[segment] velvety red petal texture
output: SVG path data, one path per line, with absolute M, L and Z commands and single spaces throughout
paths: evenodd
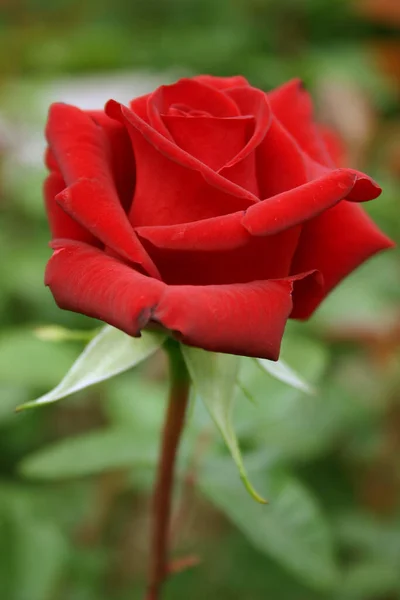
M 137 114 L 111 100 L 106 106 L 107 114 L 125 124 L 131 137 L 135 153 L 137 173 L 137 184 L 133 208 L 142 201 L 137 199 L 141 195 L 140 185 L 149 186 L 146 195 L 155 203 L 151 212 L 153 216 L 151 221 L 144 223 L 142 218 L 140 224 L 154 224 L 153 218 L 158 219 L 157 215 L 159 203 L 168 205 L 171 215 L 168 223 L 164 221 L 159 224 L 170 224 L 225 214 L 245 207 L 257 201 L 257 197 L 252 193 L 228 180 L 197 159 L 180 148 L 151 127 Z M 196 189 L 202 178 L 209 185 L 200 190 L 204 207 L 198 206 L 197 198 L 199 193 Z M 198 217 L 190 218 L 191 210 L 195 212 L 206 213 Z M 217 196 L 219 200 L 203 195 L 204 191 Z M 161 183 L 164 183 L 163 192 L 166 199 L 161 198 Z M 188 193 L 193 190 L 196 196 L 193 200 Z M 180 216 L 180 212 L 188 214 L 185 219 Z M 189 184 L 192 189 L 186 189 L 189 181 L 195 182 Z M 144 203 L 140 210 L 147 211 Z M 154 178 L 154 172 L 158 172 L 157 178 Z M 211 187 L 215 188 L 219 193 L 212 191 Z M 151 167 L 153 159 L 155 161 L 153 169 Z M 171 193 L 171 198 L 167 199 Z
M 56 201 L 56 196 L 65 189 L 66 185 L 60 173 L 53 172 L 49 174 L 44 183 L 44 192 L 45 204 L 51 232 L 53 238 L 63 238 L 82 241 L 90 244 L 97 245 L 97 240 L 88 230 L 82 227 L 63 210 Z
M 200 82 L 193 79 L 182 79 L 171 85 L 161 86 L 148 96 L 147 107 L 147 112 L 151 125 L 158 129 L 159 115 L 167 115 L 169 108 L 175 105 L 186 106 L 191 110 L 195 110 L 207 113 L 211 116 L 218 117 L 234 117 L 240 115 L 237 105 L 225 94 Z M 131 107 L 134 111 L 134 102 Z
M 70 216 L 102 242 L 127 259 L 143 267 L 150 274 L 158 278 L 158 270 L 148 256 L 131 228 L 115 186 L 105 134 L 100 126 L 96 125 L 92 118 L 87 114 L 74 107 L 62 104 L 53 104 L 50 110 L 46 133 L 53 154 L 68 187 L 57 197 L 57 201 Z
M 363 173 L 353 169 L 345 169 L 349 172 L 354 174 L 356 178 L 355 184 L 346 199 L 356 202 L 365 202 L 376 198 L 381 194 L 382 190 L 378 184 L 370 177 Z M 329 175 L 332 171 L 332 170 L 310 159 L 306 159 L 307 168 L 308 174 L 310 179 L 318 179 Z
M 332 167 L 334 166 L 333 162 L 325 146 L 323 138 L 314 120 L 312 99 L 309 94 L 305 89 L 302 81 L 297 78 L 279 87 L 268 94 L 268 97 L 273 113 L 309 156 L 322 164 Z
M 347 153 L 344 142 L 339 133 L 333 129 L 327 126 L 322 125 L 318 125 L 318 129 L 333 163 L 339 167 L 343 167 L 347 166 L 348 162 L 347 157 Z
M 104 321 L 136 337 L 150 320 L 159 323 L 171 331 L 174 337 L 186 343 L 214 351 L 277 359 L 285 325 L 292 308 L 292 292 L 295 281 L 304 275 L 277 281 L 272 280 L 222 286 L 169 286 L 140 274 L 126 265 L 83 243 L 61 240 L 51 243 L 55 253 L 48 263 L 45 280 L 60 307 L 82 313 Z
M 135 196 L 129 218 L 133 226 L 152 225 L 167 225 L 194 221 L 231 213 L 245 208 L 258 200 L 254 195 L 224 178 L 207 166 L 185 152 L 156 132 L 132 112 L 114 103 L 108 103 L 108 110 L 125 123 L 130 134 L 135 152 L 136 164 L 136 185 Z M 184 157 L 183 163 L 188 159 L 189 165 L 181 164 L 182 153 Z
M 97 180 L 82 179 L 60 193 L 57 197 L 58 204 L 73 218 L 107 246 L 122 257 L 141 266 L 153 277 L 159 278 L 159 271 L 144 249 L 131 226 L 126 215 L 118 202 L 114 202 L 112 197 Z
M 174 337 L 186 344 L 197 346 L 212 351 L 266 358 L 277 361 L 285 325 L 292 309 L 292 296 L 293 281 L 289 280 L 271 281 L 256 281 L 246 284 L 236 284 L 224 286 L 168 286 L 162 299 L 153 313 L 153 317 L 173 332 Z
M 153 306 L 157 304 L 165 288 L 163 283 L 143 275 L 112 257 L 83 243 L 66 240 L 55 240 L 51 245 L 55 251 L 46 268 L 45 283 L 49 286 L 58 305 L 62 308 L 81 313 L 104 321 L 134 336 L 138 336 L 142 327 L 147 324 Z
M 244 215 L 244 211 L 240 211 L 232 214 L 193 222 L 167 226 L 147 226 L 137 228 L 136 233 L 141 237 L 149 241 L 155 246 L 166 249 L 177 250 L 189 250 L 210 251 L 231 250 L 245 245 L 252 237 L 243 226 L 242 222 Z
M 170 250 L 154 247 L 143 240 L 144 245 L 158 267 L 163 281 L 169 284 L 178 285 L 215 285 L 236 283 L 243 283 L 261 279 L 274 279 L 288 276 L 300 233 L 301 228 L 291 228 L 275 236 L 257 237 L 251 237 L 247 242 L 229 250 L 209 251 L 200 250 L 194 251 L 181 249 L 177 250 Z
M 219 172 L 222 175 L 227 179 L 254 193 L 258 197 L 260 197 L 260 188 L 258 183 L 257 164 L 257 158 L 256 151 L 266 136 L 270 127 L 272 118 L 270 107 L 265 94 L 255 88 L 249 87 L 238 87 L 227 90 L 229 97 L 233 99 L 240 110 L 242 115 L 254 115 L 254 126 L 252 134 L 242 148 Z
M 346 198 L 353 188 L 357 180 L 356 174 L 350 171 L 342 169 L 343 170 L 330 171 L 323 177 L 301 186 L 269 198 L 251 207 L 247 210 L 242 222 L 248 231 L 253 235 L 271 235 L 307 221 Z
M 319 270 L 323 277 L 324 285 L 317 294 L 314 289 L 313 294 L 299 286 L 294 295 L 294 308 L 292 318 L 308 318 L 327 294 L 345 277 L 370 257 L 382 250 L 392 247 L 393 243 L 384 235 L 360 206 L 344 201 L 304 225 L 298 248 L 295 255 L 292 266 L 292 273 L 301 272 L 311 268 Z
M 220 77 L 213 76 L 207 75 L 202 75 L 196 76 L 193 79 L 211 87 L 218 89 L 223 90 L 236 87 L 246 87 L 250 86 L 249 82 L 242 76 Z
M 87 111 L 93 120 L 101 127 L 104 133 L 111 167 L 119 197 L 126 212 L 129 211 L 133 198 L 135 182 L 135 165 L 132 146 L 129 135 L 125 128 L 119 123 L 113 119 L 109 118 L 103 111 Z
M 257 149 L 257 171 L 260 197 L 263 199 L 276 195 L 304 184 L 310 180 L 307 169 L 304 155 L 295 141 L 288 133 L 276 118 L 273 118 L 265 138 Z
M 46 131 L 46 136 L 59 168 L 67 185 L 71 185 L 80 178 L 97 179 L 108 189 L 114 185 L 104 131 L 93 121 L 89 115 L 77 108 L 64 104 L 54 104 L 50 107 Z
M 198 117 L 173 116 L 167 115 L 163 117 L 163 121 L 174 142 L 181 148 L 215 171 L 221 170 L 231 159 L 235 158 L 246 145 L 254 130 L 254 120 L 253 116 L 228 118 L 219 118 L 202 116 Z

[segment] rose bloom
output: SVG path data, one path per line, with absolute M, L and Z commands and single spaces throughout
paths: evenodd
M 160 87 L 150 94 L 134 99 L 127 107 L 111 99 L 103 111 L 86 111 L 60 103 L 51 106 L 46 131 L 49 146 L 45 160 L 50 172 L 45 184 L 45 197 L 54 253 L 48 264 L 45 279 L 59 307 L 100 319 L 136 337 L 143 328 L 163 327 L 178 341 L 212 351 L 277 359 L 287 318 L 307 319 L 335 285 L 370 256 L 392 245 L 358 204 L 376 198 L 382 191 L 370 177 L 354 170 L 335 167 L 335 144 L 314 121 L 311 98 L 297 79 L 267 93 L 253 87 L 241 76 L 224 78 L 203 75 Z

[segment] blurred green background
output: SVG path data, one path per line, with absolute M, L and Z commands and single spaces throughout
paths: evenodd
M 349 165 L 374 175 L 384 188 L 383 196 L 366 208 L 383 229 L 400 242 L 400 0 L 90 0 L 85 3 L 67 0 L 2 0 L 0 9 L 0 598 L 7 600 L 133 600 L 142 598 L 148 547 L 149 500 L 166 391 L 166 369 L 160 353 L 140 368 L 51 406 L 16 415 L 13 407 L 46 392 L 57 383 L 83 348 L 78 342 L 44 342 L 34 333 L 37 326 L 59 324 L 75 329 L 91 329 L 98 323 L 57 309 L 43 281 L 49 235 L 41 199 L 43 128 L 49 102 L 61 100 L 85 107 L 101 107 L 110 96 L 122 102 L 182 75 L 204 72 L 220 75 L 243 74 L 255 85 L 268 89 L 294 76 L 302 77 L 313 94 L 320 119 L 336 128 L 347 142 Z M 306 396 L 246 365 L 243 376 L 255 402 L 237 397 L 235 421 L 249 473 L 271 505 L 260 508 L 245 494 L 231 461 L 206 415 L 196 406 L 185 437 L 177 487 L 173 535 L 174 556 L 198 556 L 200 565 L 177 575 L 166 585 L 165 598 L 233 600 L 397 600 L 400 594 L 400 262 L 397 250 L 375 258 L 350 277 L 307 324 L 291 323 L 284 340 L 284 357 L 318 389 L 316 396 Z

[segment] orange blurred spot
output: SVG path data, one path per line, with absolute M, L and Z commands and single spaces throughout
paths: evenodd
M 400 4 L 399 0 L 355 0 L 355 6 L 357 11 L 371 20 L 389 24 L 396 27 L 400 26 Z

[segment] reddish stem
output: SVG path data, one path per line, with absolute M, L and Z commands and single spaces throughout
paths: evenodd
M 190 379 L 178 344 L 170 340 L 165 344 L 170 363 L 170 391 L 162 438 L 159 461 L 153 499 L 153 518 L 150 553 L 150 560 L 146 600 L 159 600 L 162 586 L 168 574 L 168 537 L 171 512 L 172 494 L 176 456 L 184 424 L 189 393 Z

